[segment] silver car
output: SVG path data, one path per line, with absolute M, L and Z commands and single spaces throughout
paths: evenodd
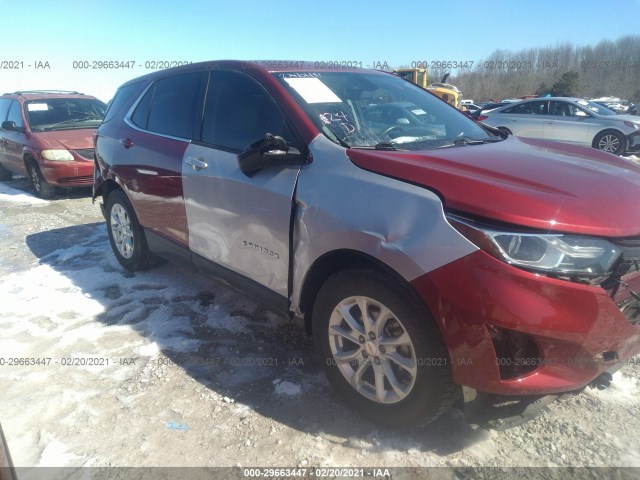
M 571 143 L 588 146 L 619 155 L 632 151 L 640 151 L 640 118 L 629 115 L 619 115 L 603 106 L 581 98 L 557 97 L 546 97 L 527 100 L 495 109 L 489 112 L 483 112 L 478 119 L 483 123 L 518 136 Z

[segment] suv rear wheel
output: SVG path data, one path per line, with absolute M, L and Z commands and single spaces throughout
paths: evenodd
M 119 190 L 115 190 L 108 196 L 106 204 L 106 218 L 108 234 L 112 249 L 119 263 L 126 269 L 130 271 L 145 270 L 157 264 L 157 257 L 149 251 L 143 230 L 139 223 L 131 204 L 123 192 Z
M 55 195 L 55 187 L 47 182 L 42 173 L 36 161 L 30 160 L 28 166 L 29 174 L 31 182 L 33 186 L 37 196 L 43 199 L 52 199 Z
M 322 357 L 328 379 L 349 405 L 364 417 L 378 423 L 394 427 L 418 426 L 428 423 L 452 405 L 458 389 L 453 380 L 447 352 L 437 326 L 428 312 L 409 291 L 390 278 L 372 271 L 352 270 L 337 273 L 328 279 L 322 287 L 315 302 L 313 313 L 314 339 Z

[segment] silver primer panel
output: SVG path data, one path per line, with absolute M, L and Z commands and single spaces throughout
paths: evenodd
M 358 168 L 346 156 L 345 150 L 319 134 L 309 146 L 315 161 L 301 169 L 297 190 L 294 247 L 292 304 L 298 305 L 305 276 L 314 262 L 323 255 L 334 250 L 349 249 L 365 253 L 380 260 L 409 281 L 469 254 L 479 249 L 451 226 L 446 220 L 440 198 L 429 190 Z
M 272 165 L 250 177 L 240 171 L 236 154 L 199 145 L 190 144 L 184 155 L 182 168 L 185 205 L 189 230 L 189 248 L 195 253 L 245 276 L 288 298 L 289 252 L 289 237 L 293 194 L 300 166 Z

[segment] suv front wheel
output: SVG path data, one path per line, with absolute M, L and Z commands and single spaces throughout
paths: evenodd
M 115 189 L 108 197 L 106 203 L 106 218 L 108 235 L 112 249 L 119 263 L 126 269 L 130 271 L 145 270 L 156 264 L 157 258 L 148 248 L 143 230 L 129 201 L 123 192 Z
M 393 427 L 407 427 L 427 424 L 452 405 L 458 390 L 452 379 L 449 357 L 437 326 L 428 312 L 408 290 L 388 277 L 369 270 L 351 270 L 337 273 L 328 279 L 322 287 L 315 302 L 313 313 L 314 340 L 319 349 L 328 379 L 349 405 L 364 417 L 377 423 Z

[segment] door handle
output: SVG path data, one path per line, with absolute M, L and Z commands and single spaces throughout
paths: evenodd
M 120 139 L 119 142 L 122 145 L 127 149 L 128 149 L 135 145 L 134 144 L 133 140 L 129 138 L 124 138 L 126 139 Z
M 198 171 L 204 169 L 208 167 L 207 163 L 197 158 L 193 157 L 186 157 L 185 162 L 186 164 L 191 166 L 195 171 Z

